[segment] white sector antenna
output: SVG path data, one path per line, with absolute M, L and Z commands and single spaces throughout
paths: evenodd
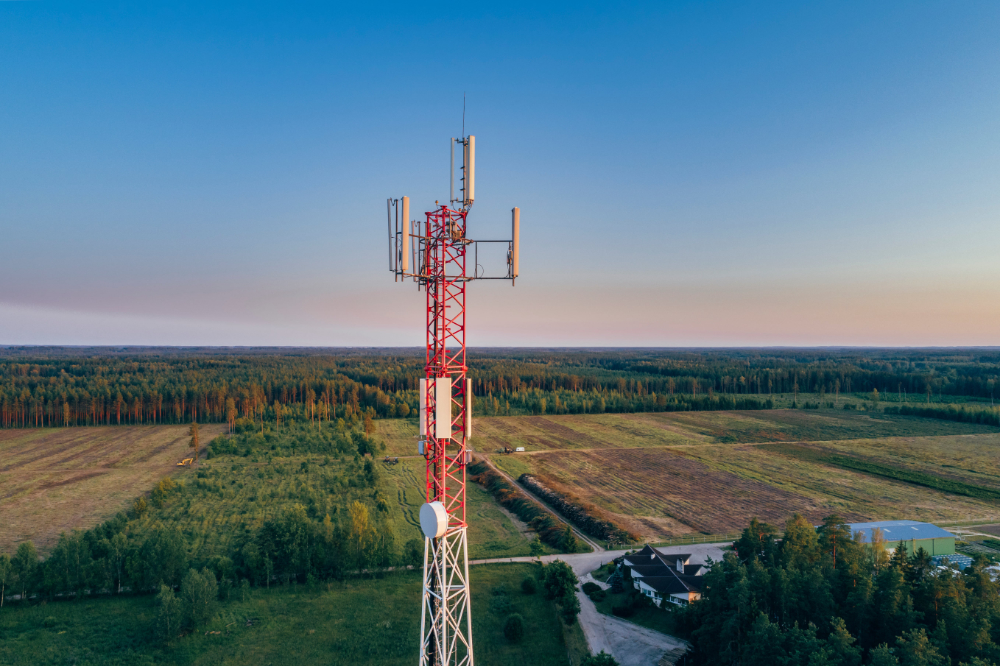
M 409 232 L 410 228 L 409 213 L 409 198 L 403 195 L 402 200 L 402 231 L 401 254 L 401 269 L 404 274 L 408 271 L 408 264 L 410 249 Z
M 465 205 L 471 205 L 475 198 L 475 135 L 470 135 L 466 141 L 464 154 L 465 180 Z

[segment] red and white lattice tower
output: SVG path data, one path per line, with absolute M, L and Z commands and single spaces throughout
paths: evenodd
M 467 377 L 466 336 L 466 284 L 473 279 L 509 279 L 513 283 L 518 271 L 519 209 L 512 209 L 512 240 L 471 241 L 467 235 L 467 218 L 474 199 L 475 136 L 451 140 L 452 156 L 455 143 L 463 147 L 461 198 L 456 200 L 452 191 L 451 207 L 445 204 L 426 214 L 424 221 L 409 220 L 409 198 L 389 199 L 390 269 L 398 278 L 413 278 L 426 293 L 426 354 L 425 377 L 419 381 L 419 407 L 420 441 L 417 449 L 426 462 L 426 502 L 420 509 L 420 524 L 425 536 L 421 613 L 420 666 L 474 666 L 468 559 L 466 501 L 466 468 L 472 457 L 469 446 L 472 428 L 472 385 Z M 484 243 L 506 243 L 506 275 L 487 276 L 478 262 L 480 244 Z

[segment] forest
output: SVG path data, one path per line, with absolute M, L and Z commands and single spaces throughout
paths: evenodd
M 266 587 L 278 582 L 341 579 L 349 572 L 417 562 L 422 555 L 421 542 L 400 543 L 388 512 L 388 500 L 379 489 L 380 465 L 373 457 L 382 450 L 379 442 L 343 421 L 318 427 L 292 422 L 263 435 L 239 422 L 236 435 L 214 439 L 205 450 L 210 461 L 221 454 L 236 453 L 269 463 L 261 466 L 238 462 L 202 467 L 184 484 L 165 477 L 147 496 L 139 496 L 132 506 L 94 528 L 63 533 L 54 549 L 42 560 L 31 542 L 22 542 L 12 555 L 0 554 L 0 605 L 8 594 L 51 599 L 72 595 L 156 592 L 162 584 L 176 588 L 190 569 L 211 571 L 223 595 L 240 583 Z M 249 503 L 275 507 L 266 519 L 227 534 L 210 533 L 197 521 L 206 507 L 246 489 L 250 491 Z M 318 454 L 324 457 L 313 463 L 288 456 Z M 172 518 L 171 508 L 180 508 L 183 519 Z
M 837 515 L 828 517 L 818 529 L 798 514 L 788 521 L 780 541 L 773 526 L 753 520 L 730 552 L 705 575 L 703 599 L 676 612 L 677 627 L 695 648 L 689 656 L 691 664 L 787 665 L 874 666 L 989 666 L 1000 661 L 1000 584 L 993 579 L 986 560 L 978 556 L 964 572 L 933 567 L 929 556 L 922 548 L 911 554 L 898 547 L 891 555 L 883 548 L 864 544 Z
M 291 414 L 322 422 L 351 417 L 400 418 L 412 416 L 417 409 L 417 381 L 423 375 L 424 353 L 417 349 L 85 348 L 0 347 L 0 427 L 56 427 L 119 424 L 232 423 L 238 418 L 278 421 Z M 619 350 L 471 349 L 468 360 L 478 415 L 503 415 L 771 408 L 773 394 L 810 394 L 818 401 L 844 394 L 871 394 L 921 404 L 975 401 L 992 404 L 1000 372 L 1000 351 L 993 349 L 811 349 Z

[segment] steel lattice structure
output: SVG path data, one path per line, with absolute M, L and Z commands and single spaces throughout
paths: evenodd
M 467 434 L 469 402 L 466 357 L 466 252 L 469 244 L 465 237 L 467 213 L 443 207 L 426 214 L 422 273 L 427 297 L 426 357 L 424 391 L 426 437 L 424 448 L 426 463 L 426 503 L 440 502 L 448 514 L 447 528 L 443 536 L 425 539 L 423 598 L 421 613 L 421 665 L 473 666 L 470 588 L 468 573 L 466 495 Z M 441 410 L 436 401 L 441 395 L 437 385 L 443 378 L 450 387 L 450 409 Z M 451 422 L 442 428 L 437 419 L 444 411 L 451 414 Z
M 468 558 L 466 503 L 466 467 L 471 458 L 472 398 L 466 355 L 466 283 L 476 279 L 514 280 L 518 274 L 519 208 L 512 209 L 512 240 L 471 240 L 466 236 L 468 214 L 474 199 L 475 136 L 449 142 L 463 146 L 462 196 L 449 202 L 460 206 L 439 205 L 421 221 L 409 220 L 409 198 L 388 199 L 390 267 L 397 279 L 412 278 L 426 293 L 426 353 L 425 376 L 420 382 L 420 443 L 418 451 L 426 460 L 426 502 L 420 509 L 420 521 L 425 541 L 421 611 L 420 666 L 474 666 Z M 488 276 L 479 263 L 479 244 L 506 244 L 506 274 Z

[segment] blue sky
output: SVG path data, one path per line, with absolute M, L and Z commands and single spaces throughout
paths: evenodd
M 466 129 L 477 136 L 477 200 L 470 219 L 470 236 L 502 237 L 513 205 L 522 208 L 522 277 L 515 288 L 489 282 L 470 286 L 470 345 L 998 345 L 1000 322 L 1000 5 L 991 3 L 754 3 L 361 5 L 0 2 L 0 286 L 0 344 L 168 344 L 421 345 L 423 295 L 394 282 L 385 265 L 385 197 L 409 195 L 418 211 L 447 196 L 447 139 L 461 133 L 463 93 L 467 96 Z

